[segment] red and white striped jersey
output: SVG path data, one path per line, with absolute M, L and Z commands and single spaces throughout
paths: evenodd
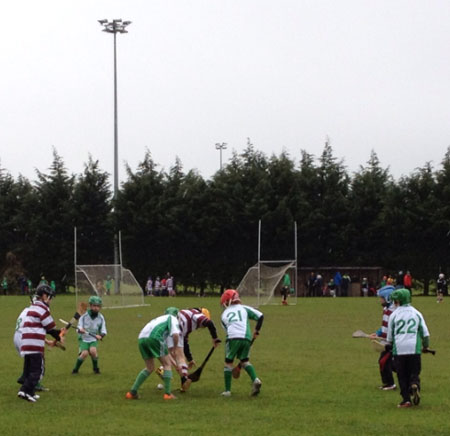
M 29 307 L 24 320 L 22 330 L 22 339 L 21 352 L 23 355 L 28 354 L 44 353 L 45 339 L 47 332 L 55 327 L 55 323 L 50 313 L 49 307 L 40 301 L 37 301 Z
M 388 330 L 388 324 L 390 316 L 394 311 L 396 307 L 394 306 L 396 305 L 392 304 L 388 307 L 384 307 L 383 309 L 382 324 L 380 331 L 381 329 L 381 334 L 378 336 L 380 336 L 385 339 L 386 339 Z
M 203 325 L 208 319 L 200 310 L 196 309 L 185 309 L 178 312 L 178 319 L 183 337 L 186 338 L 193 331 L 200 327 L 203 327 Z

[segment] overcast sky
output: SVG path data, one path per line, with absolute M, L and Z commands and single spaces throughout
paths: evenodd
M 328 134 L 336 157 L 342 158 L 350 171 L 355 171 L 368 160 L 372 149 L 377 153 L 383 167 L 389 166 L 394 176 L 406 175 L 429 161 L 438 169 L 450 142 L 450 0 L 224 0 L 10 0 L 2 4 L 0 92 L 0 166 L 16 177 L 19 173 L 36 181 L 36 168 L 45 173 L 52 162 L 52 147 L 56 148 L 71 173 L 81 173 L 89 155 L 100 162 L 101 169 L 113 173 L 113 35 L 102 32 L 98 18 L 132 20 L 128 34 L 118 36 L 119 170 L 121 180 L 125 179 L 124 162 L 135 169 L 148 147 L 156 164 L 167 170 L 180 157 L 185 171 L 196 168 L 205 179 L 219 169 L 219 154 L 214 143 L 228 143 L 222 157 L 226 164 L 233 151 L 242 152 L 249 136 L 255 148 L 269 155 L 287 151 L 297 162 L 302 149 L 318 157 Z

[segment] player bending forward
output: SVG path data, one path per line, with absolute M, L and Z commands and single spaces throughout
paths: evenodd
M 208 328 L 212 339 L 212 343 L 215 348 L 219 345 L 221 341 L 217 336 L 216 328 L 213 322 L 210 318 L 210 312 L 205 308 L 197 308 L 185 309 L 180 311 L 174 307 L 168 307 L 165 313 L 177 316 L 179 323 L 181 332 L 177 347 L 173 347 L 173 342 L 170 336 L 167 339 L 168 347 L 172 352 L 176 361 L 181 377 L 181 392 L 187 391 L 192 381 L 188 377 L 188 369 L 192 368 L 195 364 L 189 345 L 189 336 L 191 332 L 200 328 Z
M 409 290 L 405 289 L 398 289 L 391 294 L 391 298 L 394 302 L 397 308 L 389 318 L 387 340 L 392 346 L 392 350 L 399 383 L 401 391 L 402 402 L 398 404 L 398 408 L 404 408 L 411 407 L 411 394 L 414 405 L 418 405 L 420 401 L 420 386 L 421 356 L 422 346 L 425 350 L 429 344 L 429 332 L 422 314 L 410 305 L 411 297 Z
M 242 305 L 237 291 L 229 289 L 224 292 L 221 298 L 221 305 L 225 308 L 221 318 L 223 326 L 226 332 L 226 350 L 224 372 L 225 390 L 221 395 L 227 397 L 231 396 L 231 388 L 233 364 L 235 357 L 239 359 L 242 367 L 246 370 L 252 381 L 251 397 L 259 394 L 262 385 L 261 381 L 257 376 L 256 372 L 253 366 L 249 361 L 249 353 L 252 342 L 259 334 L 263 321 L 263 313 L 249 306 Z M 251 333 L 249 321 L 251 319 L 257 321 L 253 335 Z
M 126 395 L 126 399 L 138 399 L 138 389 L 155 369 L 154 358 L 158 358 L 163 366 L 164 370 L 163 375 L 165 395 L 163 400 L 172 400 L 177 398 L 171 392 L 171 382 L 172 374 L 171 367 L 172 363 L 168 351 L 166 340 L 169 335 L 173 339 L 173 347 L 177 347 L 180 333 L 179 323 L 176 317 L 169 314 L 165 314 L 154 319 L 147 323 L 138 336 L 138 342 L 139 350 L 146 366 L 138 375 L 131 389 Z
M 107 333 L 105 318 L 100 312 L 102 305 L 102 299 L 97 296 L 91 296 L 88 301 L 90 305 L 90 309 L 80 317 L 78 322 L 79 342 L 79 354 L 75 366 L 72 371 L 72 374 L 78 374 L 80 368 L 87 356 L 90 355 L 92 360 L 93 370 L 95 374 L 101 374 L 98 365 L 98 341 L 102 340 Z

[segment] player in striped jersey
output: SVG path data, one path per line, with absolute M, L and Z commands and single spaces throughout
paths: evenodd
M 179 310 L 173 306 L 166 309 L 166 313 L 169 313 L 177 317 L 180 327 L 180 336 L 177 347 L 174 347 L 170 337 L 167 338 L 168 346 L 176 361 L 181 378 L 181 391 L 184 392 L 189 389 L 191 381 L 188 377 L 188 369 L 192 368 L 195 364 L 190 348 L 189 341 L 189 335 L 195 330 L 199 328 L 208 328 L 212 339 L 212 346 L 217 347 L 222 341 L 218 338 L 216 328 L 213 321 L 211 319 L 209 310 L 205 308 L 194 308 Z
M 412 394 L 414 404 L 418 405 L 420 401 L 420 383 L 421 361 L 421 350 L 429 347 L 429 332 L 422 314 L 410 305 L 411 295 L 408 289 L 397 289 L 390 295 L 397 308 L 390 317 L 388 325 L 387 340 L 392 347 L 398 379 L 401 391 L 402 401 L 397 407 L 404 408 L 411 407 L 411 396 Z
M 251 395 L 255 396 L 259 394 L 262 382 L 257 376 L 256 372 L 253 366 L 249 361 L 249 355 L 252 342 L 258 335 L 263 322 L 263 313 L 249 306 L 242 305 L 237 291 L 229 289 L 224 292 L 221 298 L 221 305 L 225 308 L 221 318 L 223 326 L 227 333 L 226 342 L 226 349 L 224 373 L 225 386 L 225 390 L 221 395 L 227 397 L 231 396 L 231 387 L 233 364 L 235 356 L 239 359 L 242 367 L 246 370 L 252 381 L 252 388 Z M 251 332 L 249 320 L 251 319 L 257 321 L 253 335 Z
M 385 343 L 387 335 L 387 331 L 389 318 L 395 309 L 396 308 L 391 299 L 391 295 L 395 288 L 390 284 L 379 289 L 377 293 L 380 299 L 381 304 L 383 308 L 382 323 L 381 327 L 374 333 L 369 336 L 373 339 L 381 339 Z M 378 359 L 380 373 L 382 384 L 379 388 L 386 391 L 396 389 L 393 374 L 393 361 L 391 349 L 385 350 L 380 353 L 379 361 Z
M 165 314 L 154 319 L 147 323 L 141 331 L 138 337 L 139 345 L 139 350 L 146 366 L 138 375 L 131 389 L 126 395 L 126 399 L 138 399 L 138 389 L 155 369 L 154 362 L 154 358 L 158 358 L 163 366 L 164 370 L 163 376 L 165 393 L 164 400 L 172 400 L 177 398 L 171 392 L 171 380 L 172 376 L 171 363 L 166 342 L 168 336 L 172 337 L 174 346 L 177 346 L 180 333 L 179 324 L 177 318 L 169 314 Z
M 40 284 L 36 290 L 36 301 L 28 308 L 23 322 L 22 335 L 21 353 L 24 357 L 24 381 L 18 393 L 18 397 L 34 403 L 39 397 L 35 395 L 36 387 L 44 371 L 44 351 L 46 334 L 52 335 L 55 339 L 64 342 L 64 337 L 60 337 L 61 330 L 55 329 L 55 323 L 50 313 L 49 305 L 51 300 L 55 294 L 52 288 L 45 284 Z

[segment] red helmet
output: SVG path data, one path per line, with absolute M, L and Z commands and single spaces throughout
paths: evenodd
M 232 304 L 240 302 L 240 299 L 239 295 L 237 291 L 232 289 L 228 289 L 222 294 L 221 299 L 221 305 L 227 307 Z

